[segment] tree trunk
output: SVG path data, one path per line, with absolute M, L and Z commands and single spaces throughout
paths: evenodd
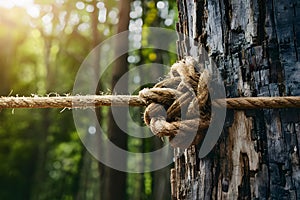
M 103 200 L 102 196 L 104 189 L 104 172 L 105 166 L 101 162 L 97 162 L 94 158 L 92 158 L 88 151 L 84 148 L 81 153 L 82 158 L 79 165 L 80 173 L 78 180 L 78 188 L 76 196 L 76 200 L 81 200 L 90 199 L 92 194 L 92 199 Z M 98 1 L 96 0 L 92 0 L 91 4 L 95 8 L 93 12 L 90 13 L 91 21 L 91 48 L 95 55 L 100 55 L 100 48 L 96 48 L 102 41 L 101 35 L 98 29 L 99 20 L 98 19 L 99 13 L 99 9 L 97 9 L 97 5 Z M 95 90 L 96 95 L 100 95 L 102 90 L 102 83 L 99 79 L 100 69 L 100 56 L 93 56 L 93 61 L 92 59 L 94 76 L 90 78 L 94 79 L 94 82 L 98 82 L 96 92 Z M 95 110 L 97 118 L 98 123 L 102 126 L 103 120 L 102 108 L 98 106 Z M 97 129 L 98 132 L 95 134 L 98 145 L 98 151 L 101 152 L 103 151 L 103 146 L 101 138 L 100 140 L 101 135 L 100 131 L 101 130 Z M 95 169 L 93 169 L 93 165 L 96 161 L 98 165 L 98 175 L 95 179 L 95 173 L 89 173 Z
M 281 0 L 228 0 L 186 0 L 178 1 L 179 19 L 177 27 L 178 31 L 185 34 L 187 38 L 180 38 L 178 42 L 178 51 L 181 57 L 192 54 L 196 58 L 201 57 L 201 52 L 192 53 L 194 42 L 198 43 L 197 47 L 204 47 L 221 72 L 226 90 L 227 98 L 243 96 L 300 96 L 300 87 L 299 80 L 300 70 L 298 58 L 300 35 L 300 2 Z M 300 117 L 298 109 L 259 109 L 255 110 L 238 111 L 228 110 L 226 120 L 222 134 L 211 153 L 200 160 L 197 155 L 200 147 L 193 146 L 186 150 L 184 156 L 175 155 L 175 169 L 171 170 L 172 192 L 173 199 L 300 199 L 300 163 L 299 159 L 300 139 Z M 188 40 L 188 36 L 192 37 L 194 41 Z
M 126 173 L 116 170 L 112 168 L 106 167 L 105 172 L 105 182 L 104 199 L 111 200 L 123 200 L 126 196 Z M 108 136 L 109 140 L 119 147 L 125 150 L 127 149 L 127 136 L 126 132 L 127 124 L 127 113 L 126 108 L 119 107 L 113 109 L 118 109 L 118 115 L 123 117 L 123 121 L 118 124 L 116 122 L 113 115 L 111 109 L 109 113 Z M 117 58 L 114 64 L 112 74 L 112 88 L 115 93 L 122 94 L 128 94 L 128 82 L 122 84 L 122 88 L 115 89 L 114 87 L 123 75 L 128 71 L 127 53 Z M 129 15 L 130 11 L 130 0 L 123 0 L 118 3 L 120 4 L 119 9 L 119 21 L 117 33 L 120 33 L 128 30 L 129 21 L 130 19 Z M 128 40 L 117 41 L 119 42 L 117 46 L 121 49 L 128 49 Z M 113 155 L 108 155 L 109 158 L 114 159 Z M 117 56 L 119 49 L 115 49 Z M 110 152 L 107 153 L 110 154 Z

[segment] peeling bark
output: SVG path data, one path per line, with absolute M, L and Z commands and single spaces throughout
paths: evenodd
M 186 35 L 180 37 L 177 43 L 178 47 L 179 59 L 189 54 L 198 59 L 201 55 L 198 47 L 204 47 L 220 71 L 226 90 L 227 97 L 256 96 L 300 96 L 300 65 L 298 57 L 300 36 L 300 3 L 292 0 L 206 0 L 178 0 L 179 19 L 177 30 Z M 175 167 L 173 177 L 176 181 L 173 185 L 173 199 L 300 199 L 300 114 L 299 109 L 261 109 L 263 110 L 228 111 L 222 135 L 212 152 L 205 159 L 198 159 L 197 154 L 199 147 L 192 146 L 184 152 L 182 157 L 176 149 L 175 154 Z

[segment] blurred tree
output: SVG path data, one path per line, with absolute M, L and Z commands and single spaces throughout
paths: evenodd
M 1 121 L 0 132 L 0 137 L 6 139 L 0 141 L 1 153 L 1 163 L 7 163 L 2 173 L 0 195 L 0 199 L 48 199 L 63 198 L 76 193 L 78 182 L 78 166 L 81 160 L 79 148 L 74 145 L 80 142 L 78 137 L 73 137 L 75 128 L 73 124 L 72 115 L 69 111 L 59 115 L 59 110 L 39 110 L 31 111 L 27 110 L 15 111 L 13 117 L 9 110 L 3 110 L 0 114 Z M 38 6 L 40 18 L 30 17 L 29 9 L 37 8 L 33 6 L 29 8 L 23 7 L 1 8 L 0 44 L 4 47 L 0 54 L 2 77 L 0 87 L 3 95 L 8 95 L 11 89 L 15 94 L 30 95 L 34 93 L 44 94 L 47 91 L 67 92 L 72 88 L 74 75 L 82 60 L 79 56 L 71 56 L 74 52 L 85 56 L 89 48 L 84 48 L 85 42 L 72 39 L 78 27 L 74 26 L 68 34 L 68 22 L 73 18 L 63 15 L 68 10 L 75 9 L 69 4 L 64 7 L 60 4 L 42 4 Z M 56 150 L 63 144 L 63 149 L 70 149 L 69 153 L 62 153 Z M 72 169 L 63 166 L 65 161 L 71 163 Z M 75 48 L 65 49 L 73 44 Z M 82 43 L 82 48 L 77 48 Z M 59 157 L 60 153 L 64 156 Z
M 153 87 L 153 80 L 155 80 L 159 77 L 164 77 L 165 71 L 161 68 L 152 68 L 139 70 L 138 66 L 153 63 L 160 64 L 168 66 L 176 60 L 176 55 L 169 52 L 153 48 L 144 48 L 151 44 L 147 36 L 147 27 L 175 28 L 176 10 L 173 9 L 176 5 L 176 2 L 168 1 L 145 1 L 135 0 L 132 5 L 132 9 L 130 14 L 131 18 L 129 28 L 131 36 L 130 37 L 130 45 L 134 47 L 142 47 L 137 51 L 130 51 L 128 59 L 131 63 L 131 67 L 135 67 L 139 74 L 135 74 L 132 78 L 137 78 L 140 83 L 149 83 L 149 85 L 145 85 L 135 88 L 137 92 L 144 87 Z M 166 168 L 151 172 L 140 174 L 128 174 L 131 185 L 131 190 L 127 191 L 136 199 L 170 199 L 169 167 Z M 155 137 L 144 139 L 129 137 L 129 150 L 141 152 L 151 152 L 161 148 L 163 146 L 163 142 L 159 139 Z M 144 125 L 142 118 L 143 118 L 142 114 L 145 108 L 130 108 L 132 119 L 141 125 Z M 152 160 L 145 157 L 143 161 L 146 168 L 151 164 Z M 175 42 L 167 44 L 174 51 L 176 47 Z M 136 39 L 141 37 L 141 40 Z M 143 135 L 146 133 L 139 133 Z M 142 182 L 145 184 L 138 184 Z
M 0 181 L 0 199 L 14 199 L 29 198 L 33 172 L 34 174 L 34 159 L 37 141 L 34 137 L 34 131 L 23 133 L 23 129 L 35 129 L 32 125 L 38 121 L 39 114 L 36 112 L 31 112 L 31 117 L 26 122 L 24 119 L 29 117 L 30 113 L 25 111 L 12 116 L 11 111 L 0 111 Z M 12 12 L 4 8 L 0 8 L 0 45 L 1 49 L 0 54 L 0 83 L 0 95 L 8 95 L 12 92 L 12 88 L 18 88 L 24 86 L 25 90 L 32 88 L 28 84 L 25 75 L 26 69 L 35 65 L 34 56 L 31 52 L 23 48 L 29 35 L 26 31 L 28 27 L 21 21 L 17 21 L 12 13 L 13 12 L 21 15 L 25 14 L 24 10 L 15 7 Z M 24 60 L 24 70 L 15 70 L 14 67 Z M 20 78 L 19 82 L 15 81 Z M 30 79 L 35 77 L 27 77 Z
M 126 173 L 118 171 L 115 169 L 107 167 L 105 170 L 105 180 L 104 199 L 111 200 L 122 200 L 126 195 Z M 117 124 L 113 115 L 112 111 L 110 109 L 109 115 L 108 134 L 108 138 L 116 145 L 120 148 L 127 150 L 127 132 L 126 134 L 127 126 L 127 113 L 126 108 L 117 107 L 118 116 L 122 116 L 122 122 Z M 126 53 L 117 58 L 113 65 L 111 86 L 114 93 L 119 94 L 128 94 L 128 81 L 125 80 L 121 88 L 115 88 L 116 84 L 120 79 L 128 70 L 128 65 L 127 60 L 128 54 Z M 129 21 L 130 19 L 129 15 L 130 11 L 130 4 L 131 0 L 123 0 L 119 2 L 119 21 L 117 27 L 117 34 L 128 30 Z M 122 40 L 118 40 L 118 44 L 116 44 L 115 54 L 120 55 L 119 51 L 123 49 L 128 49 L 128 34 L 126 39 L 125 36 Z M 112 157 L 111 151 L 108 151 L 108 155 L 107 155 L 109 159 L 119 159 Z M 124 163 L 125 167 L 128 163 Z M 125 160 L 127 158 L 121 158 Z
M 81 0 L 75 1 L 67 0 L 61 1 L 35 0 L 34 3 L 17 1 L 0 2 L 0 95 L 44 95 L 68 94 L 72 89 L 76 73 L 85 57 L 94 47 L 113 34 L 127 30 L 131 26 L 141 27 L 156 26 L 174 28 L 174 20 L 176 16 L 173 6 L 175 2 L 161 1 L 113 1 Z M 38 110 L 26 110 L 0 110 L 0 199 L 105 199 L 105 195 L 118 195 L 120 199 L 145 199 L 158 198 L 154 193 L 161 191 L 160 186 L 156 181 L 166 183 L 154 173 L 136 174 L 127 174 L 108 169 L 98 162 L 86 151 L 76 133 L 71 112 L 67 110 L 61 113 L 58 109 Z M 102 76 L 96 93 L 98 94 L 110 87 L 109 81 L 113 86 L 128 69 L 129 62 L 132 68 L 136 65 L 158 61 L 167 64 L 175 57 L 160 52 L 141 50 L 121 57 L 113 65 L 108 71 L 108 76 Z M 110 123 L 111 141 L 120 140 L 115 143 L 126 149 L 129 144 L 131 151 L 148 152 L 153 150 L 153 139 L 140 142 L 135 138 L 120 137 L 115 131 L 119 127 Z M 98 119 L 105 129 L 108 123 L 107 115 L 108 111 L 105 107 L 103 110 L 97 109 Z M 126 39 L 123 45 L 142 45 L 142 40 L 134 42 Z M 99 73 L 101 61 L 98 57 L 95 61 L 95 74 Z M 120 193 L 116 191 L 116 181 L 120 184 Z M 123 127 L 127 127 L 128 121 L 124 118 Z M 118 93 L 128 92 L 126 86 Z M 151 164 L 151 160 L 147 159 L 145 164 Z M 99 143 L 99 151 L 104 146 Z M 147 76 L 151 73 L 140 75 L 140 77 Z M 142 38 L 142 31 L 139 36 L 134 38 Z M 132 131 L 130 126 L 127 131 Z

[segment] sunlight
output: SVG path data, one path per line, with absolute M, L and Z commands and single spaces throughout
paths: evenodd
M 40 13 L 40 8 L 35 3 L 34 5 L 34 0 L 0 0 L 0 7 L 7 8 L 5 9 L 10 9 L 14 7 L 21 7 L 25 8 L 27 13 L 32 17 L 35 18 L 39 17 Z

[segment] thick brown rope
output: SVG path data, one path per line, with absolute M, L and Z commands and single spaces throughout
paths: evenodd
M 147 106 L 143 99 L 136 95 L 105 95 L 101 96 L 99 95 L 88 95 L 86 96 L 68 96 L 46 97 L 0 97 L 0 109 L 19 108 L 91 108 L 105 106 L 129 106 L 138 107 Z M 300 108 L 300 96 L 290 96 L 288 97 L 248 97 L 230 98 L 213 100 L 212 105 L 219 107 L 225 107 L 229 109 L 241 110 L 242 109 L 258 109 L 289 108 Z
M 287 96 L 285 97 L 249 97 L 233 98 L 229 98 L 222 100 L 215 100 L 211 103 L 215 106 L 219 107 L 223 107 L 225 106 L 230 109 L 240 110 L 243 109 L 265 109 L 286 108 L 300 108 L 300 97 L 298 96 Z
M 189 57 L 172 65 L 171 70 L 167 78 L 157 84 L 151 89 L 145 89 L 140 91 L 140 95 L 148 104 L 144 114 L 144 120 L 154 134 L 160 137 L 169 136 L 170 144 L 175 147 L 186 148 L 191 144 L 197 144 L 202 141 L 205 135 L 205 130 L 209 127 L 211 116 L 211 103 L 209 99 L 208 82 L 210 78 L 209 74 L 207 70 L 200 72 L 196 62 L 193 58 Z M 167 90 L 169 92 L 163 92 Z
M 38 96 L 28 97 L 0 97 L 0 109 L 11 108 L 92 108 L 102 106 L 147 106 L 144 115 L 144 120 L 154 134 L 160 137 L 167 136 L 169 137 L 171 145 L 175 147 L 186 148 L 191 144 L 197 144 L 201 142 L 206 133 L 206 129 L 209 127 L 211 119 L 211 105 L 217 107 L 226 107 L 230 109 L 262 109 L 267 108 L 271 109 L 278 108 L 300 108 L 300 97 L 290 96 L 292 97 L 246 97 L 218 99 L 210 101 L 208 88 L 209 88 L 210 73 L 206 70 L 201 70 L 196 61 L 192 57 L 188 57 L 173 65 L 167 78 L 157 84 L 153 88 L 140 91 L 139 96 L 121 95 L 100 95 L 39 97 Z M 191 138 L 192 134 L 192 141 L 185 138 Z
M 247 98 L 219 99 L 211 102 L 209 93 L 210 75 L 206 69 L 201 69 L 197 62 L 191 57 L 186 58 L 174 64 L 167 78 L 157 84 L 151 89 L 145 89 L 140 92 L 140 97 L 144 99 L 148 105 L 144 114 L 144 120 L 147 126 L 149 126 L 152 132 L 159 137 L 168 136 L 171 146 L 178 147 L 184 149 L 188 147 L 192 144 L 196 144 L 201 143 L 211 122 L 211 105 L 222 107 L 226 106 L 229 108 L 239 109 L 262 108 L 300 107 L 300 97 L 273 98 L 257 97 L 251 99 Z
M 85 96 L 66 96 L 44 97 L 0 97 L 0 109 L 9 108 L 91 108 L 105 106 L 146 106 L 143 100 L 137 96 L 121 95 L 87 95 Z

